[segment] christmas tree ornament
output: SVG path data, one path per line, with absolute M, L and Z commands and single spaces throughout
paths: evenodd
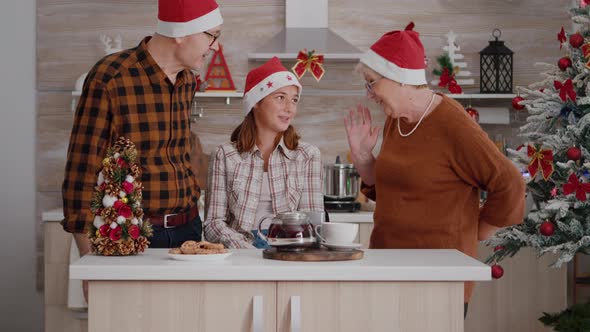
M 590 1 L 586 0 L 580 0 L 580 8 L 585 8 L 590 2 Z
M 531 159 L 528 165 L 528 170 L 530 174 L 531 178 L 534 178 L 540 168 L 542 175 L 546 182 L 552 174 L 554 170 L 553 159 L 553 154 L 552 150 L 548 149 L 544 149 L 538 150 L 534 147 L 528 144 L 527 149 L 527 154 Z
M 550 221 L 545 221 L 540 225 L 539 230 L 539 231 L 542 235 L 546 236 L 550 236 L 554 234 L 555 228 L 554 224 Z
M 491 267 L 491 274 L 493 279 L 498 279 L 502 277 L 504 273 L 504 270 L 501 265 L 495 264 Z
M 562 26 L 560 31 L 557 35 L 557 38 L 560 43 L 560 50 L 561 50 L 563 45 L 562 45 L 567 39 L 564 29 L 564 27 Z
M 574 193 L 577 199 L 581 201 L 587 201 L 587 193 L 590 193 L 590 183 L 584 183 L 580 182 L 579 178 L 575 173 L 571 173 L 568 179 L 568 183 L 563 184 L 562 189 L 564 195 L 568 195 Z
M 577 96 L 573 86 L 573 82 L 571 78 L 562 83 L 561 81 L 554 80 L 554 85 L 555 89 L 559 91 L 559 95 L 562 101 L 566 102 L 568 97 L 571 101 L 575 102 Z
M 471 118 L 477 123 L 479 123 L 479 112 L 474 108 L 470 106 L 466 109 L 466 111 Z
M 568 68 L 572 66 L 572 62 L 570 58 L 568 57 L 562 57 L 558 62 L 558 66 L 560 69 L 560 70 L 564 71 Z
M 551 193 L 551 197 L 556 197 L 558 193 L 558 189 L 559 188 L 555 187 L 551 190 L 550 195 Z
M 500 251 L 505 249 L 505 247 L 501 245 L 497 245 L 499 246 L 494 247 L 493 251 L 496 252 L 496 251 Z
M 520 96 L 517 96 L 512 99 L 512 107 L 516 110 L 521 110 L 525 108 L 525 106 L 520 104 L 521 101 L 526 100 Z
M 560 111 L 560 116 L 566 119 L 567 119 L 572 111 L 572 109 L 568 106 L 564 106 Z
M 568 159 L 571 160 L 576 161 L 580 160 L 582 153 L 580 148 L 573 146 L 568 149 L 566 154 Z
M 575 33 L 575 34 L 570 35 L 569 41 L 570 45 L 574 48 L 578 48 L 583 45 L 584 41 L 584 37 L 579 33 Z
M 308 51 L 305 49 L 299 51 L 296 64 L 292 67 L 292 71 L 296 74 L 298 79 L 302 78 L 306 71 L 309 71 L 315 79 L 319 82 L 325 73 L 325 71 L 322 65 L 324 61 L 324 56 L 321 54 L 316 54 L 316 50 Z

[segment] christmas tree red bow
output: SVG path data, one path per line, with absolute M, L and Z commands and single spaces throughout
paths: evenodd
M 529 144 L 527 147 L 527 155 L 532 158 L 528 166 L 528 170 L 530 174 L 531 178 L 534 178 L 539 168 L 541 169 L 543 178 L 547 181 L 553 172 L 554 171 L 553 160 L 553 152 L 549 149 L 543 149 L 539 151 Z
M 560 43 L 560 49 L 562 49 L 562 42 L 563 44 L 567 40 L 563 26 L 561 27 L 561 31 L 558 33 L 557 38 Z
M 559 95 L 561 99 L 565 102 L 568 96 L 574 103 L 576 99 L 576 93 L 573 88 L 573 83 L 572 79 L 568 79 L 563 83 L 562 83 L 558 81 L 554 81 L 554 86 L 558 91 L 559 89 Z
M 307 70 L 311 72 L 312 76 L 318 81 L 322 78 L 325 72 L 322 66 L 325 57 L 321 54 L 315 54 L 315 49 L 309 52 L 305 49 L 300 51 L 297 57 L 297 62 L 292 68 L 293 71 L 297 76 L 299 80 L 304 75 Z
M 585 66 L 590 69 L 590 43 L 586 43 L 581 47 L 583 54 L 583 55 L 588 61 L 586 62 Z
M 567 183 L 562 186 L 564 195 L 568 195 L 574 192 L 576 193 L 576 198 L 581 201 L 586 201 L 587 199 L 586 193 L 590 193 L 590 183 L 581 183 L 576 175 L 573 172 L 569 177 Z

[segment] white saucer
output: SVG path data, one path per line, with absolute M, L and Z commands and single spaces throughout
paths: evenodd
M 168 254 L 169 257 L 176 260 L 185 261 L 203 262 L 204 261 L 215 261 L 222 260 L 226 258 L 232 254 L 232 252 L 225 252 L 227 253 L 215 254 L 201 254 L 203 255 L 196 254 Z
M 326 247 L 333 250 L 352 250 L 361 248 L 363 246 L 359 243 L 334 243 L 322 242 L 321 244 Z

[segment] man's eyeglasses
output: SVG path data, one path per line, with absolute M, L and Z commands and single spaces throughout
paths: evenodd
M 215 35 L 207 31 L 203 31 L 204 34 L 208 35 L 208 36 L 213 38 L 209 46 L 210 47 L 214 44 L 221 35 L 221 33 L 219 33 Z
M 366 90 L 370 93 L 372 93 L 374 92 L 373 88 L 374 84 L 381 78 L 378 78 L 370 82 L 365 82 L 365 86 Z

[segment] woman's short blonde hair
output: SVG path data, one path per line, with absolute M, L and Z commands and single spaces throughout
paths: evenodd
M 359 62 L 356 67 L 354 72 L 364 77 L 366 75 L 371 75 L 369 76 L 374 77 L 377 79 L 383 78 L 385 77 L 374 70 L 363 63 Z M 416 85 L 404 84 L 407 85 L 412 86 L 418 89 L 428 88 L 428 85 L 424 84 L 420 85 Z M 397 83 L 401 84 L 401 83 L 394 80 L 391 80 Z

